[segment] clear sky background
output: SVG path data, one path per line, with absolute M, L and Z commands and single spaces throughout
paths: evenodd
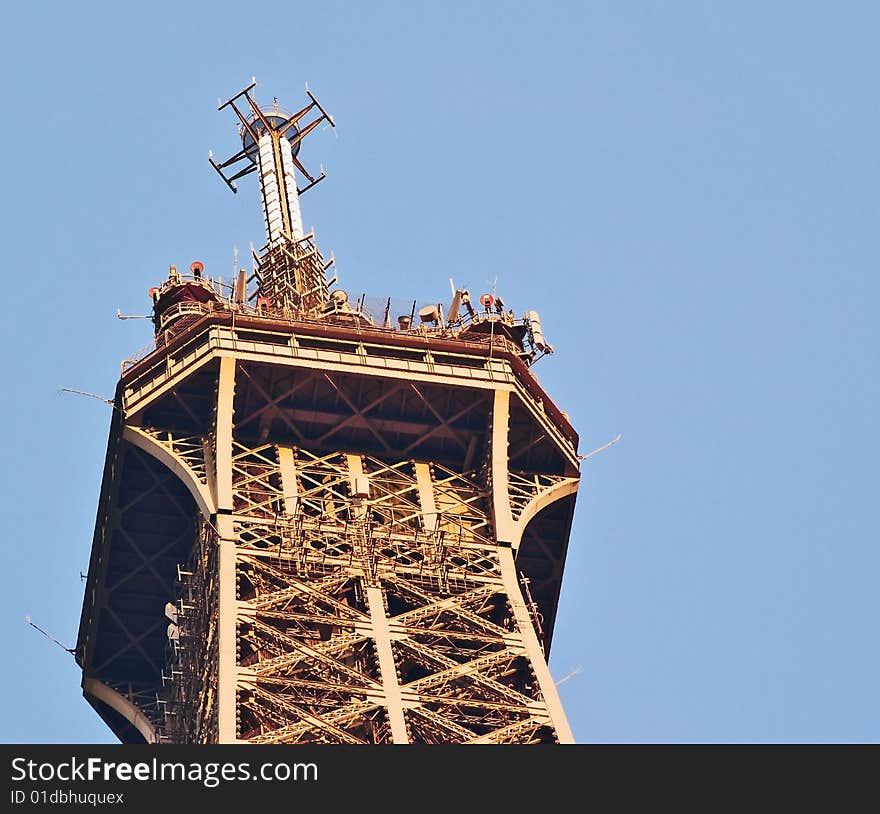
M 1 742 L 114 742 L 112 735 L 82 698 L 75 661 L 25 623 L 26 614 L 70 647 L 75 643 L 111 411 L 95 398 L 58 393 L 62 386 L 112 397 L 121 361 L 151 341 L 150 324 L 114 315 L 148 313 L 148 288 L 198 258 L 212 275 L 231 276 L 234 249 L 264 242 L 255 179 L 232 196 L 205 160 L 237 149 L 233 119 L 215 106 L 256 77 L 258 101 L 299 108 L 307 81 L 339 126 L 308 138 L 301 157 L 329 177 L 303 198 L 303 214 L 326 254 L 336 254 L 341 286 L 356 294 L 448 301 L 449 277 L 474 292 L 496 289 L 517 313 L 536 308 L 555 352 L 534 370 L 581 434 L 581 454 L 622 433 L 620 443 L 585 462 L 550 664 L 559 687 L 575 736 L 579 742 L 853 742 L 880 738 L 878 552 L 880 213 L 879 5 L 868 2 L 343 2 L 300 3 L 18 3 L 5 8 L 0 56 L 4 92 L 2 228 L 6 252 L 2 338 L 4 455 Z

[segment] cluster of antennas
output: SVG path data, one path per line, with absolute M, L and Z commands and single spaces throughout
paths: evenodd
M 533 310 L 518 318 L 496 294 L 483 293 L 474 303 L 468 290 L 452 286 L 452 300 L 447 310 L 442 303 L 392 305 L 391 298 L 368 303 L 365 294 L 353 303 L 346 292 L 333 288 L 337 277 L 327 280 L 327 273 L 334 260 L 324 261 L 312 234 L 303 230 L 299 196 L 324 178 L 324 172 L 312 176 L 300 161 L 302 139 L 321 125 L 335 126 L 332 118 L 307 88 L 307 104 L 295 113 L 284 112 L 276 103 L 264 109 L 250 96 L 256 81 L 218 107 L 230 109 L 237 117 L 241 146 L 231 157 L 219 162 L 209 153 L 209 162 L 234 192 L 236 180 L 253 173 L 258 177 L 268 242 L 259 253 L 253 250 L 253 270 L 249 277 L 242 268 L 230 283 L 204 277 L 204 264 L 195 261 L 185 276 L 172 266 L 167 281 L 150 291 L 153 302 L 153 320 L 157 338 L 166 339 L 206 314 L 219 311 L 241 311 L 260 318 L 310 322 L 319 321 L 359 328 L 412 333 L 477 342 L 506 343 L 529 364 L 554 350 L 544 339 L 538 314 Z
M 506 306 L 501 296 L 485 293 L 474 301 L 466 288 L 455 289 L 450 305 L 400 301 L 363 295 L 353 301 L 343 289 L 333 289 L 321 311 L 307 313 L 283 303 L 279 304 L 258 291 L 248 293 L 249 278 L 243 268 L 231 282 L 206 275 L 203 262 L 194 261 L 187 273 L 182 273 L 172 264 L 166 281 L 148 291 L 154 307 L 152 317 L 157 338 L 163 342 L 201 317 L 226 312 L 234 312 L 262 319 L 287 322 L 321 323 L 367 330 L 385 331 L 467 341 L 509 343 L 527 364 L 553 351 L 551 345 L 545 341 L 538 312 L 530 311 L 519 317 Z
M 511 342 L 525 361 L 531 363 L 541 356 L 554 352 L 552 346 L 545 341 L 538 313 L 533 310 L 518 318 L 513 310 L 507 310 L 502 297 L 484 292 L 475 304 L 468 289 L 453 287 L 453 298 L 447 310 L 442 303 L 418 305 L 414 300 L 408 314 L 397 310 L 396 327 L 392 321 L 392 299 L 369 304 L 364 294 L 353 306 L 346 292 L 338 289 L 331 292 L 323 316 L 338 322 L 344 320 L 381 328 L 448 338 L 457 338 L 475 341 L 498 340 Z
M 480 311 L 474 309 L 469 291 L 465 289 L 454 289 L 453 299 L 448 311 L 444 318 L 442 304 L 425 306 L 419 310 L 418 315 L 420 322 L 442 327 L 461 325 L 467 322 L 480 319 Z M 479 301 L 483 313 L 490 315 L 493 311 L 505 321 L 511 322 L 515 319 L 513 311 L 505 313 L 503 300 L 499 297 L 485 292 L 480 296 Z M 405 316 L 398 317 L 402 328 L 409 327 L 412 323 L 413 315 Z

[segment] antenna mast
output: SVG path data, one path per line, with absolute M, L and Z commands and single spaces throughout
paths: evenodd
M 278 108 L 277 99 L 271 108 L 261 108 L 249 94 L 257 84 L 254 80 L 249 86 L 219 106 L 218 111 L 230 106 L 238 118 L 242 149 L 220 164 L 209 154 L 209 161 L 233 192 L 238 192 L 234 181 L 253 172 L 259 175 L 267 242 L 259 254 L 254 256 L 257 290 L 249 297 L 271 308 L 304 315 L 321 313 L 329 298 L 326 272 L 333 260 L 326 262 L 316 247 L 313 232 L 305 235 L 298 197 L 324 178 L 323 171 L 315 178 L 298 159 L 302 139 L 324 121 L 335 127 L 333 120 L 307 88 L 309 103 L 296 113 L 290 114 Z M 306 181 L 298 188 L 296 170 Z

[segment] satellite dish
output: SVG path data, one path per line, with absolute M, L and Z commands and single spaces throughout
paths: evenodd
M 439 311 L 436 305 L 428 305 L 419 310 L 418 314 L 422 323 L 431 322 L 436 324 L 439 320 Z

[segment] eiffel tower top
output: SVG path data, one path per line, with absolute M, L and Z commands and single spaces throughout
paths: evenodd
M 229 109 L 236 115 L 241 147 L 227 159 L 218 162 L 209 152 L 209 162 L 233 192 L 237 192 L 236 181 L 250 174 L 258 175 L 267 241 L 259 251 L 252 249 L 252 271 L 249 277 L 243 268 L 230 286 L 202 274 L 202 263 L 192 263 L 190 275 L 179 275 L 173 265 L 167 281 L 151 290 L 157 339 L 168 330 L 180 331 L 201 314 L 218 311 L 240 311 L 275 320 L 316 321 L 354 328 L 417 335 L 421 338 L 453 339 L 507 347 L 528 365 L 554 351 L 545 340 L 539 316 L 534 310 L 517 317 L 494 291 L 471 298 L 469 290 L 452 285 L 452 296 L 447 308 L 443 303 L 394 300 L 390 297 L 368 302 L 365 294 L 350 302 L 348 292 L 334 287 L 338 276 L 327 277 L 335 259 L 326 260 L 317 246 L 314 233 L 304 231 L 299 197 L 326 177 L 323 170 L 313 175 L 300 158 L 303 139 L 322 125 L 335 128 L 335 121 L 306 86 L 306 104 L 293 114 L 279 106 L 276 98 L 271 106 L 260 106 L 253 97 L 256 80 L 220 105 L 219 110 Z

